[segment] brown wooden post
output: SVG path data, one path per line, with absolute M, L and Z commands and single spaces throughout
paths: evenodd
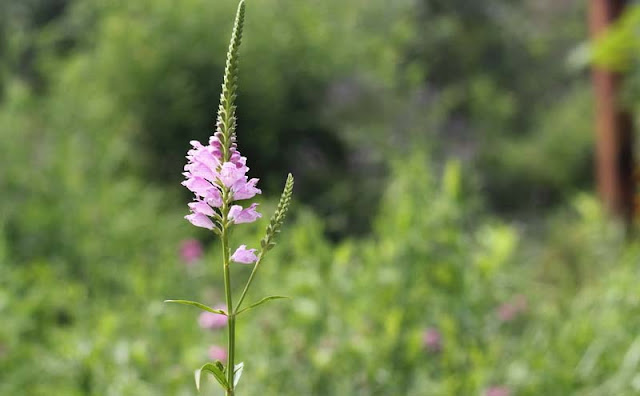
M 600 196 L 608 210 L 622 217 L 629 222 L 633 220 L 635 190 L 633 177 L 634 171 L 632 135 L 632 119 L 630 114 L 623 112 L 618 104 L 621 76 L 594 66 L 592 73 L 592 78 L 595 96 L 596 116 L 596 171 L 598 191 Z M 597 37 L 620 15 L 626 2 L 625 0 L 590 0 L 589 9 L 589 18 L 590 30 L 592 38 Z

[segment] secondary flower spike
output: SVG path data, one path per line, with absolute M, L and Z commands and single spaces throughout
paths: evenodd
M 196 199 L 188 205 L 192 213 L 184 217 L 196 226 L 213 230 L 219 228 L 214 221 L 221 218 L 215 209 L 220 209 L 224 204 L 223 199 L 228 204 L 234 201 L 253 198 L 257 194 L 261 194 L 261 190 L 256 187 L 258 179 L 254 178 L 250 179 L 245 175 L 249 169 L 246 165 L 247 158 L 241 155 L 235 143 L 231 144 L 229 151 L 228 161 L 224 161 L 224 148 L 221 142 L 222 135 L 218 132 L 209 138 L 209 144 L 205 146 L 197 141 L 191 141 L 192 148 L 187 154 L 188 162 L 185 166 L 183 175 L 187 178 L 181 184 L 194 193 Z M 231 206 L 229 213 L 229 219 L 236 224 L 252 222 L 261 217 L 261 214 L 256 211 L 257 204 L 254 204 L 245 209 L 238 205 Z

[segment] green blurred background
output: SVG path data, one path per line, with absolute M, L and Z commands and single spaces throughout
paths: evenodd
M 240 320 L 238 353 L 246 368 L 237 392 L 243 395 L 640 395 L 640 245 L 603 212 L 593 192 L 593 103 L 587 59 L 628 73 L 624 104 L 634 114 L 640 113 L 640 6 L 631 6 L 609 35 L 597 43 L 588 43 L 585 2 L 577 0 L 248 0 L 244 41 L 240 53 L 239 144 L 254 177 L 261 177 L 265 213 L 272 211 L 288 170 L 296 176 L 295 204 L 280 243 L 261 270 L 251 300 L 268 293 L 292 296 L 292 300 L 267 305 Z M 196 310 L 162 304 L 165 298 L 187 298 L 215 305 L 223 299 L 218 247 L 212 235 L 185 222 L 190 195 L 179 183 L 190 139 L 206 140 L 212 132 L 235 0 L 1 0 L 0 13 L 0 395 L 196 395 L 192 371 L 209 359 L 209 347 L 224 344 L 224 331 L 200 329 Z M 237 231 L 232 244 L 256 245 L 266 220 Z M 238 265 L 232 277 L 243 280 L 250 269 Z M 214 384 L 207 383 L 202 394 L 218 394 Z

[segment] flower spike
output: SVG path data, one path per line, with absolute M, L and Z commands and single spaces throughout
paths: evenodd
M 267 227 L 265 237 L 262 239 L 261 244 L 262 249 L 266 252 L 275 246 L 275 238 L 280 231 L 280 229 L 286 217 L 290 204 L 293 190 L 294 180 L 293 176 L 289 173 L 286 181 L 285 186 L 276 210 Z
M 216 134 L 221 143 L 223 162 L 229 161 L 233 153 L 232 150 L 236 137 L 236 108 L 235 103 L 237 88 L 238 58 L 238 50 L 241 43 L 244 22 L 245 8 L 245 2 L 242 0 L 239 4 L 236 15 L 230 43 L 227 55 L 226 64 L 219 107 L 217 117 L 216 127 L 218 134 Z

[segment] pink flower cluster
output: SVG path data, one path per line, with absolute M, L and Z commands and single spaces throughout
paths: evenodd
M 197 141 L 191 141 L 192 148 L 187 154 L 188 163 L 184 168 L 186 180 L 181 183 L 196 195 L 194 201 L 188 204 L 191 211 L 185 218 L 196 226 L 212 230 L 217 227 L 212 218 L 220 222 L 222 218 L 218 210 L 228 207 L 227 218 L 232 224 L 252 223 L 262 216 L 256 209 L 258 204 L 254 203 L 244 209 L 241 205 L 226 206 L 233 202 L 252 198 L 257 194 L 261 194 L 261 190 L 256 187 L 258 178 L 249 179 L 246 174 L 249 169 L 246 165 L 246 157 L 241 156 L 234 142 L 229 149 L 230 155 L 228 161 L 224 161 L 222 144 L 220 139 L 222 136 L 221 132 L 217 132 L 209 139 L 209 143 L 206 147 Z M 248 264 L 257 261 L 256 249 L 246 249 L 246 245 L 241 245 L 231 257 L 232 261 Z
M 210 217 L 216 217 L 215 208 L 223 207 L 223 192 L 228 191 L 231 195 L 229 201 L 236 201 L 249 199 L 262 192 L 256 186 L 258 178 L 247 179 L 246 173 L 249 169 L 246 165 L 246 157 L 241 156 L 234 142 L 230 148 L 230 160 L 223 163 L 223 150 L 220 140 L 221 132 L 217 132 L 209 139 L 209 143 L 206 147 L 196 140 L 190 142 L 193 147 L 187 154 L 188 163 L 184 166 L 186 180 L 181 183 L 195 194 L 195 200 L 189 204 L 192 213 L 184 217 L 195 226 L 210 229 L 216 227 Z M 256 203 L 245 209 L 238 205 L 232 205 L 229 211 L 229 220 L 236 224 L 253 222 L 262 216 L 256 210 Z

